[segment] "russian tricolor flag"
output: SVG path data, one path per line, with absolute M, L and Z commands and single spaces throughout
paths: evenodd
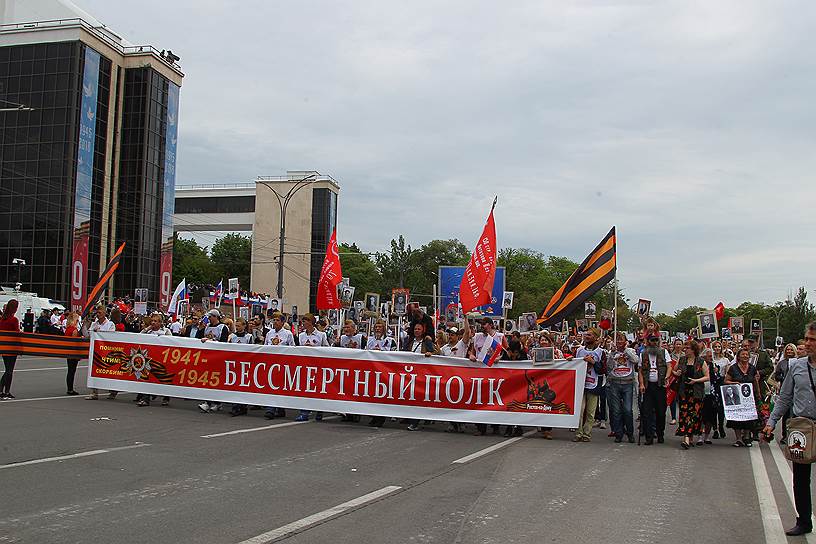
M 500 358 L 502 351 L 502 347 L 501 343 L 495 335 L 486 341 L 479 355 L 478 359 L 486 366 L 490 367 Z
M 171 298 L 168 308 L 168 314 L 173 315 L 177 315 L 178 311 L 178 301 L 187 299 L 186 278 L 179 283 L 179 284 L 176 288 Z

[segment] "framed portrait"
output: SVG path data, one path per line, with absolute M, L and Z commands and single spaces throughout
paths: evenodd
M 639 299 L 636 309 L 636 313 L 640 316 L 644 317 L 648 317 L 650 314 L 651 301 L 647 299 Z
M 456 303 L 451 303 L 446 306 L 445 312 L 445 321 L 449 323 L 458 321 L 458 308 Z
M 561 332 L 565 334 L 568 334 L 569 332 L 569 321 L 565 319 L 566 320 L 563 320 L 561 326 L 562 324 Z
M 669 331 L 661 330 L 660 332 L 660 336 L 661 342 L 665 342 L 668 343 L 669 341 L 670 336 Z
M 536 323 L 537 317 L 536 313 L 531 312 L 527 312 L 520 315 L 518 319 L 518 328 L 519 332 L 523 333 L 527 333 L 538 330 L 538 324 Z
M 359 317 L 358 313 L 358 309 L 356 307 L 352 306 L 346 310 L 346 319 L 351 320 L 357 322 Z
M 577 320 L 576 321 L 576 331 L 579 333 L 583 333 L 587 331 L 588 329 L 588 321 L 585 319 L 579 319 Z
M 601 320 L 605 320 L 606 319 L 612 321 L 614 316 L 613 315 L 613 311 L 610 309 L 602 309 L 601 312 Z
M 341 300 L 341 305 L 345 308 L 350 308 L 352 305 L 355 291 L 355 287 L 351 286 L 343 286 L 342 289 L 340 298 Z
M 721 338 L 724 340 L 731 340 L 732 338 L 732 333 L 730 328 L 726 327 L 721 329 L 720 334 L 721 332 Z
M 762 327 L 762 323 L 761 319 L 751 319 L 750 322 L 750 332 L 754 334 L 761 334 L 763 329 Z
M 227 294 L 231 296 L 237 296 L 239 289 L 238 278 L 228 278 L 228 287 Z
M 729 317 L 728 327 L 733 335 L 744 335 L 744 316 L 739 316 L 737 317 Z
M 388 302 L 382 302 L 380 305 L 380 318 L 385 320 L 387 321 L 389 317 L 390 311 L 390 303 Z
M 503 298 L 502 309 L 512 309 L 513 305 L 514 296 L 514 292 L 510 291 L 503 291 Z
M 599 323 L 598 321 L 590 321 L 589 324 L 589 328 L 592 329 L 598 329 Z
M 783 345 L 783 337 L 779 336 L 778 335 L 775 339 L 775 347 L 779 348 L 780 347 Z
M 380 301 L 380 295 L 376 293 L 369 292 L 365 294 L 365 307 L 368 312 L 374 313 L 378 313 Z
M 393 313 L 399 316 L 405 315 L 407 310 L 407 306 L 409 299 L 409 294 L 411 292 L 407 289 L 400 288 L 396 289 L 392 289 L 392 303 Z
M 493 323 L 495 330 L 500 331 L 502 330 L 502 327 L 501 318 L 492 318 Z
M 554 348 L 551 346 L 547 347 L 540 347 L 532 349 L 532 359 L 534 365 L 539 364 L 545 364 L 553 362 L 554 358 Z
M 592 320 L 596 318 L 596 303 L 589 301 L 585 303 L 585 319 Z
M 353 302 L 353 306 L 354 308 L 357 312 L 359 314 L 364 310 L 365 306 L 365 301 L 359 300 Z
M 270 312 L 283 312 L 283 307 L 282 300 L 277 298 L 270 297 L 267 302 L 267 310 Z
M 292 305 L 291 310 L 292 317 L 296 319 L 298 315 L 298 306 L 296 305 Z
M 147 302 L 148 294 L 148 288 L 136 288 L 134 292 L 135 295 L 134 302 Z
M 715 312 L 711 311 L 697 313 L 697 317 L 699 333 L 699 338 L 704 339 L 717 338 L 719 335 L 718 325 Z
M 327 321 L 329 325 L 336 327 L 338 323 L 340 314 L 338 309 L 329 309 L 327 312 Z
M 506 319 L 505 321 L 504 319 L 504 325 L 503 332 L 507 334 L 509 334 L 516 330 L 516 323 L 514 320 L 510 319 Z
M 259 315 L 263 315 L 264 308 L 262 304 L 253 304 L 251 307 L 251 315 L 254 316 Z
M 239 317 L 240 317 L 248 321 L 250 317 L 250 307 L 247 306 L 243 306 L 239 308 Z
M 202 297 L 201 302 L 202 308 L 205 312 L 209 310 L 210 308 L 210 298 L 208 297 Z
M 346 277 L 342 277 L 340 285 L 343 287 L 347 287 L 350 286 L 350 278 Z

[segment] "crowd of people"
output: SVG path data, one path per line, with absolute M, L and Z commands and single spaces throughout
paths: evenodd
M 816 419 L 816 393 L 811 368 L 816 366 L 816 322 L 809 325 L 802 340 L 773 349 L 764 349 L 755 335 L 731 340 L 661 339 L 659 324 L 650 317 L 642 319 L 642 328 L 633 335 L 592 328 L 582 333 L 567 334 L 545 330 L 500 332 L 491 317 L 436 324 L 432 318 L 414 304 L 400 329 L 381 318 L 371 318 L 364 328 L 353 320 L 346 320 L 339 327 L 324 317 L 308 313 L 295 319 L 280 312 L 234 318 L 225 316 L 217 309 L 195 311 L 183 321 L 156 313 L 142 317 L 115 304 L 100 306 L 84 320 L 75 312 L 43 311 L 34 329 L 40 333 L 87 337 L 93 332 L 129 332 L 161 336 L 183 336 L 207 342 L 322 347 L 334 346 L 347 349 L 399 351 L 464 358 L 479 365 L 486 346 L 501 345 L 501 360 L 530 359 L 536 351 L 546 347 L 553 359 L 585 360 L 587 369 L 580 411 L 580 424 L 574 431 L 573 442 L 591 442 L 594 429 L 605 431 L 609 421 L 608 437 L 616 443 L 644 438 L 646 446 L 665 443 L 666 425 L 672 426 L 683 450 L 712 444 L 712 440 L 728 438 L 726 428 L 732 429 L 735 447 L 751 447 L 762 432 L 766 440 L 772 440 L 775 427 L 781 422 L 780 444 L 785 444 L 788 418 L 798 415 Z M 794 464 L 794 492 L 798 516 L 796 526 L 787 531 L 788 536 L 811 533 L 810 464 Z M 751 384 L 758 418 L 748 421 L 726 421 L 724 408 L 735 401 L 721 385 Z M 14 399 L 11 391 L 16 355 L 2 354 L 5 370 L 0 381 L 0 399 Z M 18 302 L 12 298 L 0 313 L 0 331 L 21 331 L 21 324 L 16 317 Z M 253 409 L 262 410 L 267 420 L 286 416 L 285 408 L 232 405 L 229 414 L 244 417 Z M 74 384 L 78 359 L 67 360 L 66 395 L 77 395 Z M 475 423 L 475 435 L 500 434 L 499 426 Z M 198 406 L 203 413 L 220 412 L 221 402 L 203 401 Z M 410 432 L 435 422 L 403 420 Z M 137 406 L 148 406 L 156 397 L 140 393 L 135 400 Z M 525 429 L 507 425 L 504 436 L 520 436 Z M 465 424 L 448 422 L 446 432 L 464 432 Z M 387 418 L 372 415 L 368 424 L 380 428 Z M 294 421 L 308 421 L 313 413 L 301 409 Z M 538 428 L 544 439 L 553 439 L 552 428 Z M 341 414 L 345 421 L 360 422 L 360 415 Z M 86 398 L 97 401 L 100 392 L 92 388 Z M 314 420 L 323 420 L 322 412 L 314 412 Z M 164 396 L 160 404 L 168 406 L 171 398 Z M 117 392 L 109 391 L 108 399 L 116 399 Z
M 644 436 L 646 445 L 665 443 L 667 418 L 684 449 L 706 445 L 727 437 L 726 428 L 733 429 L 735 447 L 751 447 L 770 414 L 768 403 L 783 381 L 791 360 L 805 356 L 804 341 L 775 350 L 760 349 L 757 337 L 749 336 L 740 342 L 718 339 L 706 344 L 693 339 L 661 341 L 658 324 L 651 318 L 644 319 L 642 329 L 633 336 L 594 329 L 570 335 L 547 330 L 501 333 L 491 317 L 434 326 L 434 320 L 415 305 L 399 330 L 382 318 L 372 319 L 366 335 L 356 321 L 346 319 L 340 328 L 325 317 L 306 314 L 295 320 L 281 312 L 254 315 L 250 319 L 226 317 L 217 309 L 195 311 L 182 321 L 155 312 L 148 316 L 138 316 L 131 310 L 123 315 L 120 300 L 107 306 L 99 305 L 91 316 L 82 321 L 75 312 L 44 311 L 37 321 L 36 332 L 88 337 L 91 332 L 117 331 L 156 335 L 175 335 L 220 342 L 293 346 L 336 346 L 341 348 L 413 352 L 478 360 L 480 354 L 495 338 L 502 347 L 502 360 L 525 360 L 538 348 L 551 348 L 553 359 L 583 359 L 588 364 L 579 426 L 574 431 L 574 442 L 590 442 L 594 428 L 605 431 L 609 425 L 608 437 L 619 443 Z M 759 418 L 748 422 L 725 422 L 721 384 L 753 383 Z M 0 380 L 0 398 L 14 398 L 11 387 L 16 356 L 4 355 L 5 372 Z M 21 330 L 16 318 L 17 301 L 12 299 L 4 309 L 0 330 Z M 77 395 L 74 383 L 78 359 L 67 360 L 66 395 Z M 221 402 L 205 401 L 198 406 L 203 413 L 221 411 Z M 264 416 L 269 419 L 286 416 L 284 408 L 264 407 Z M 251 407 L 235 404 L 228 412 L 234 416 L 247 415 Z M 148 406 L 154 399 L 151 395 L 139 394 L 136 399 L 137 406 Z M 523 434 L 521 427 L 507 426 L 504 434 L 510 436 Z M 448 423 L 448 432 L 464 431 L 464 424 Z M 476 424 L 475 435 L 488 434 L 487 425 Z M 300 411 L 295 420 L 306 421 L 312 416 L 309 411 Z M 409 430 L 421 430 L 423 422 L 407 421 Z M 553 439 L 551 428 L 540 428 L 543 438 Z M 386 419 L 374 416 L 370 424 L 380 427 Z M 98 400 L 99 392 L 91 388 L 87 399 Z M 170 397 L 163 397 L 161 405 L 169 405 Z M 346 415 L 346 419 L 358 421 L 360 416 Z M 107 398 L 114 399 L 117 393 L 111 390 Z M 785 440 L 784 419 L 780 440 Z M 499 426 L 492 426 L 490 432 L 499 433 Z

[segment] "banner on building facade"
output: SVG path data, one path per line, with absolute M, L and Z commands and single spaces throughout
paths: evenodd
M 98 91 L 99 83 L 100 54 L 86 45 L 85 50 L 77 150 L 76 157 L 77 162 L 74 198 L 72 257 L 71 262 L 71 295 L 70 306 L 73 311 L 81 311 L 86 303 L 88 284 L 88 264 L 94 155 L 96 132 Z
M 420 354 L 327 348 L 245 345 L 211 342 L 181 337 L 161 337 L 128 333 L 93 333 L 90 349 L 89 387 L 206 400 L 319 411 L 445 421 L 574 428 L 578 426 L 586 369 L 584 361 L 556 361 L 545 366 L 534 365 L 527 361 L 500 361 L 491 368 L 464 359 L 436 356 L 427 358 Z

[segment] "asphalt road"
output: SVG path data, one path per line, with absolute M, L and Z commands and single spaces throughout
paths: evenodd
M 129 393 L 112 400 L 64 396 L 65 362 L 60 360 L 20 358 L 12 389 L 18 400 L 0 402 L 0 543 L 142 542 L 183 544 L 288 542 L 293 543 L 574 543 L 787 542 L 781 529 L 793 524 L 789 467 L 769 445 L 749 449 L 731 447 L 731 440 L 683 452 L 676 437 L 651 447 L 614 443 L 598 428 L 591 443 L 572 444 L 568 430 L 555 430 L 556 440 L 546 441 L 534 433 L 520 439 L 445 433 L 441 423 L 413 433 L 394 421 L 380 429 L 336 420 L 292 425 L 293 410 L 286 419 L 266 421 L 259 410 L 234 419 L 226 413 L 200 414 L 196 402 L 173 399 L 169 407 L 136 408 Z M 85 393 L 86 369 L 77 372 L 78 391 Z

